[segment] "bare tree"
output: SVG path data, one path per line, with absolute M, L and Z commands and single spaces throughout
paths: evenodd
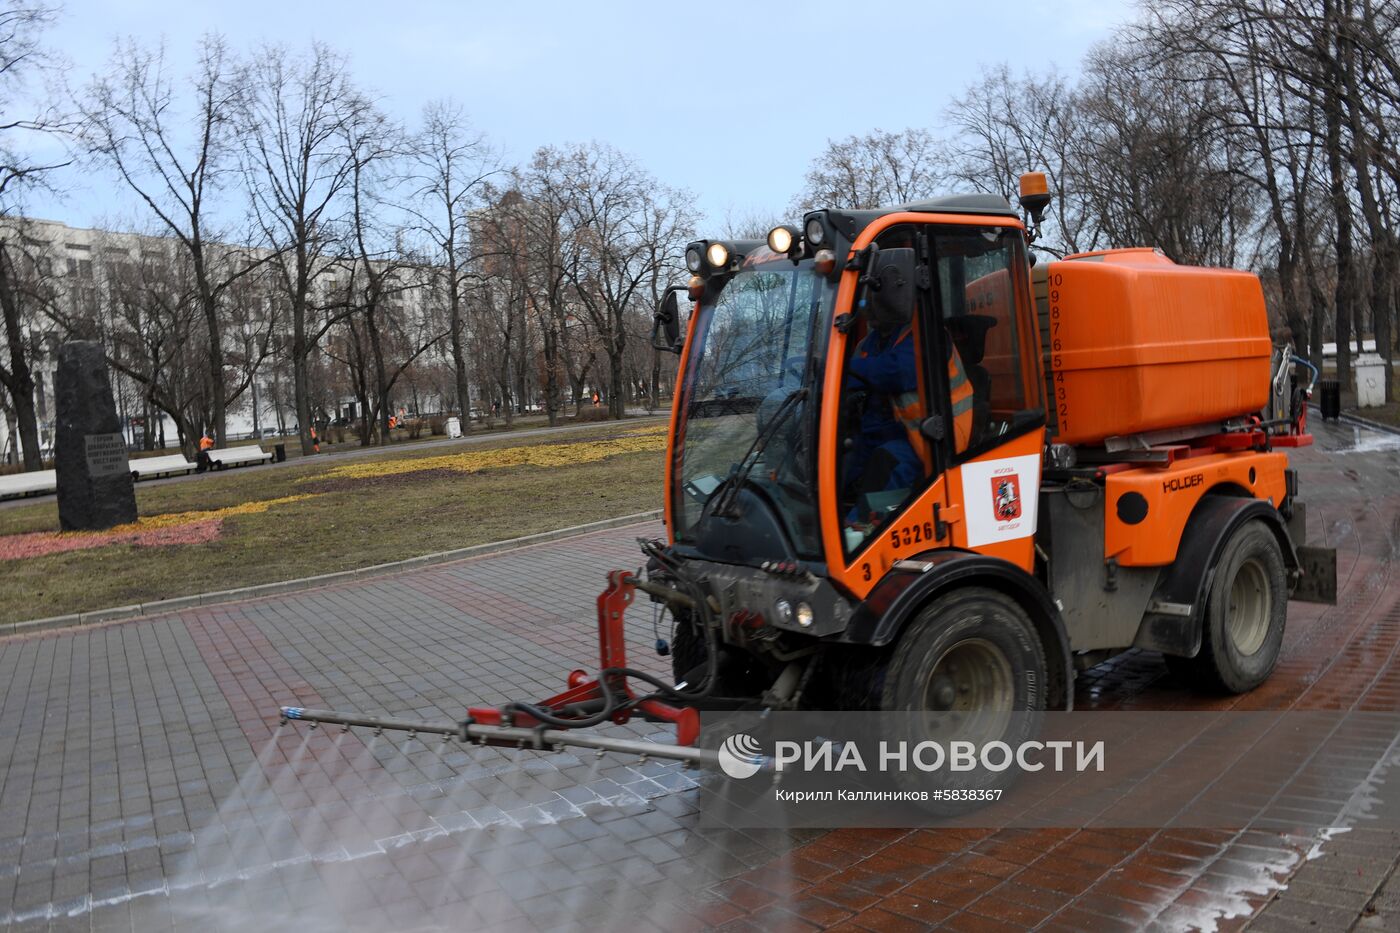
M 573 249 L 565 267 L 579 304 L 591 322 L 609 360 L 609 413 L 612 418 L 624 418 L 626 397 L 625 360 L 629 331 L 639 330 L 659 269 L 680 267 L 680 254 L 693 229 L 693 215 L 681 193 L 665 188 L 621 154 L 607 146 L 595 143 L 557 153 L 551 160 L 558 166 L 558 189 L 566 194 L 567 222 Z
M 928 129 L 909 128 L 896 133 L 877 129 L 864 136 L 852 136 L 842 140 L 829 140 L 826 150 L 813 160 L 807 174 L 803 191 L 793 202 L 792 211 L 797 215 L 821 207 L 860 209 L 890 206 L 936 195 L 943 180 L 941 165 L 945 160 L 943 147 Z
M 1098 234 L 1092 214 L 1084 208 L 1084 199 L 1076 188 L 1075 145 L 1083 128 L 1072 101 L 1073 90 L 1067 79 L 1055 72 L 1014 78 L 1005 64 L 986 71 L 948 109 L 949 123 L 957 130 L 956 141 L 949 146 L 953 178 L 977 190 L 1012 198 L 1020 173 L 1038 169 L 1048 173 L 1056 192 L 1050 210 L 1054 223 L 1038 246 L 1053 253 L 1066 254 L 1097 248 Z
M 1155 58 L 1145 52 L 1146 43 L 1140 39 L 1097 46 L 1086 59 L 1084 78 L 1072 101 L 1080 120 L 1071 175 L 1074 190 L 1094 215 L 1106 246 L 1156 246 L 1179 262 L 1212 265 L 1236 265 L 1240 243 L 1255 222 L 1255 204 L 1251 189 L 1241 179 L 1239 150 L 1222 130 L 1216 115 L 1221 111 L 1218 87 L 1179 72 L 1195 63 Z
M 242 382 L 230 391 L 225 366 L 223 298 L 229 287 L 260 265 L 247 254 L 221 246 L 214 200 L 236 168 L 236 122 L 242 92 L 238 71 L 222 38 L 211 35 L 202 40 L 192 86 L 193 106 L 188 121 L 181 119 L 178 107 L 180 82 L 167 72 L 163 47 L 152 51 L 129 41 L 118 45 L 107 74 L 95 77 L 77 103 L 84 118 L 78 137 L 89 153 L 110 167 L 145 206 L 164 234 L 173 237 L 189 257 L 198 305 L 203 316 L 212 427 L 220 438 L 225 437 L 227 408 L 247 386 Z
M 409 320 L 402 305 L 403 297 L 424 285 L 403 253 L 403 230 L 386 225 L 384 218 L 396 213 L 377 187 L 395 174 L 391 161 L 399 155 L 394 145 L 399 132 L 379 115 L 371 113 L 345 127 L 347 147 L 351 155 L 349 227 L 351 252 L 354 258 L 350 290 L 353 311 L 363 321 L 374 379 L 374 417 L 382 444 L 390 441 L 391 394 L 400 377 L 420 356 L 450 334 L 426 319 Z
M 179 443 L 188 456 L 193 456 L 195 445 L 210 415 L 206 388 L 206 359 L 187 350 L 204 342 L 204 319 L 197 299 L 191 263 L 185 251 L 172 247 L 173 241 L 165 240 L 159 248 L 144 247 L 135 260 L 108 263 L 102 273 L 106 286 L 106 356 L 115 370 L 138 384 L 146 409 L 162 412 L 175 423 Z M 75 330 L 78 324 L 69 323 L 68 330 Z
M 8 365 L 0 361 L 0 383 L 8 393 L 18 432 L 25 471 L 42 470 L 42 451 L 34 395 L 36 386 L 31 362 L 37 354 L 40 336 L 35 325 L 48 304 L 44 297 L 50 287 L 47 277 L 41 274 L 35 257 L 28 253 L 22 232 L 23 225 L 7 225 L 0 237 L 0 310 L 3 314 L 4 336 L 8 351 Z
M 1255 0 L 1208 0 L 1198 3 L 1173 0 L 1151 14 L 1152 42 L 1160 56 L 1191 58 L 1198 66 L 1178 71 L 1219 87 L 1217 119 L 1243 155 L 1240 177 L 1264 196 L 1260 233 L 1263 253 L 1272 256 L 1282 319 L 1300 351 L 1322 363 L 1322 313 L 1328 304 L 1317 269 L 1319 240 L 1321 134 L 1317 108 L 1313 106 L 1310 93 L 1279 66 L 1283 51 L 1272 26 L 1259 18 L 1261 8 Z
M 475 259 L 469 224 L 469 212 L 477 204 L 484 184 L 496 171 L 496 156 L 489 148 L 483 136 L 471 130 L 463 109 L 449 101 L 438 101 L 425 107 L 422 129 L 411 144 L 413 196 L 405 206 L 432 245 L 432 260 L 441 270 L 449 323 L 449 338 L 464 433 L 471 430 L 470 376 L 465 341 L 464 294 Z
M 317 304 L 314 282 L 326 263 L 336 202 L 350 182 L 355 163 L 347 143 L 347 128 L 371 119 L 371 103 L 352 85 L 344 58 L 318 42 L 304 55 L 298 55 L 281 46 L 266 46 L 257 53 L 245 72 L 246 91 L 242 109 L 245 177 L 257 222 L 271 251 L 292 326 L 291 357 L 298 427 L 303 454 L 312 454 L 312 397 L 308 360 L 323 335 L 340 317 Z
M 20 116 L 15 113 L 17 95 L 34 75 L 45 72 L 49 64 L 38 39 L 54 18 L 52 9 L 15 3 L 0 11 L 0 198 L 0 219 L 10 220 L 19 212 L 28 189 L 49 187 L 54 170 L 67 164 L 66 160 L 36 161 L 24 152 L 23 140 L 27 134 L 52 132 L 59 120 L 50 112 Z M 0 362 L 0 384 L 9 396 L 9 406 L 14 414 L 26 471 L 43 469 L 38 420 L 34 402 L 35 382 L 32 370 L 33 348 L 32 318 L 25 295 L 33 285 L 22 280 L 25 271 L 23 223 L 7 222 L 0 229 L 0 310 L 8 360 Z M 28 271 L 37 271 L 30 261 Z

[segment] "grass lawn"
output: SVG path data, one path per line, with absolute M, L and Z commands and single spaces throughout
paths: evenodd
M 1344 412 L 1353 413 L 1362 418 L 1394 426 L 1400 427 L 1400 402 L 1393 402 L 1380 407 L 1366 408 L 1344 409 Z
M 168 485 L 137 487 L 138 525 L 92 535 L 101 546 L 0 561 L 0 622 L 10 622 L 344 570 L 658 508 L 661 504 L 665 428 L 653 422 L 642 425 L 621 423 L 514 441 L 509 440 L 356 459 L 320 458 L 279 468 L 250 467 Z M 58 527 L 55 503 L 0 509 L 0 554 L 7 543 L 35 541 L 38 549 L 90 542 L 89 535 L 50 535 Z M 186 543 L 153 543 L 152 535 L 167 534 Z

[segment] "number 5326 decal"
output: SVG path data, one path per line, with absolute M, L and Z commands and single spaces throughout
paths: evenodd
M 889 538 L 891 546 L 896 549 L 923 543 L 934 543 L 934 537 L 932 522 L 924 522 L 921 524 L 917 523 L 892 530 Z

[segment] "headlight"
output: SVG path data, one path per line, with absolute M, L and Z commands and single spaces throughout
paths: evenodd
M 795 617 L 797 622 L 800 627 L 805 628 L 811 627 L 814 621 L 814 616 L 812 608 L 806 602 L 799 602 L 796 607 Z
M 807 242 L 813 247 L 822 246 L 825 240 L 825 233 L 824 226 L 819 217 L 812 217 L 807 220 L 805 226 L 805 234 Z
M 699 247 L 690 247 L 686 252 L 685 259 L 688 270 L 693 273 L 698 273 L 701 271 L 703 258 Z
M 706 258 L 711 266 L 717 268 L 726 268 L 729 262 L 729 249 L 722 243 L 713 243 L 708 247 Z
M 775 253 L 786 254 L 791 251 L 796 241 L 796 231 L 792 228 L 785 225 L 780 225 L 770 230 L 767 236 L 767 242 L 770 249 Z
M 778 599 L 775 604 L 776 615 L 779 623 L 785 625 L 790 624 L 792 620 L 792 607 L 789 601 L 785 599 Z

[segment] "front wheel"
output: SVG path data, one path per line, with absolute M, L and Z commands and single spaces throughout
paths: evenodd
M 1274 534 L 1262 521 L 1254 520 L 1241 525 L 1229 538 L 1218 559 L 1207 599 L 1200 651 L 1195 658 L 1171 660 L 1172 671 L 1184 673 L 1198 686 L 1212 692 L 1245 693 L 1261 684 L 1272 672 L 1280 652 L 1286 623 L 1288 594 L 1286 570 L 1281 547 Z
M 881 691 L 880 706 L 883 711 L 906 713 L 894 727 L 899 739 L 915 743 L 930 741 L 947 748 L 951 741 L 971 741 L 979 747 L 996 740 L 1014 747 L 1037 736 L 1045 707 L 1048 676 L 1045 649 L 1026 611 L 1011 598 L 992 590 L 974 587 L 953 591 L 935 599 L 913 619 L 893 651 Z M 1005 788 L 1014 772 L 977 770 L 945 777 L 898 771 L 898 783 L 910 788 L 926 788 L 932 779 L 947 788 Z

